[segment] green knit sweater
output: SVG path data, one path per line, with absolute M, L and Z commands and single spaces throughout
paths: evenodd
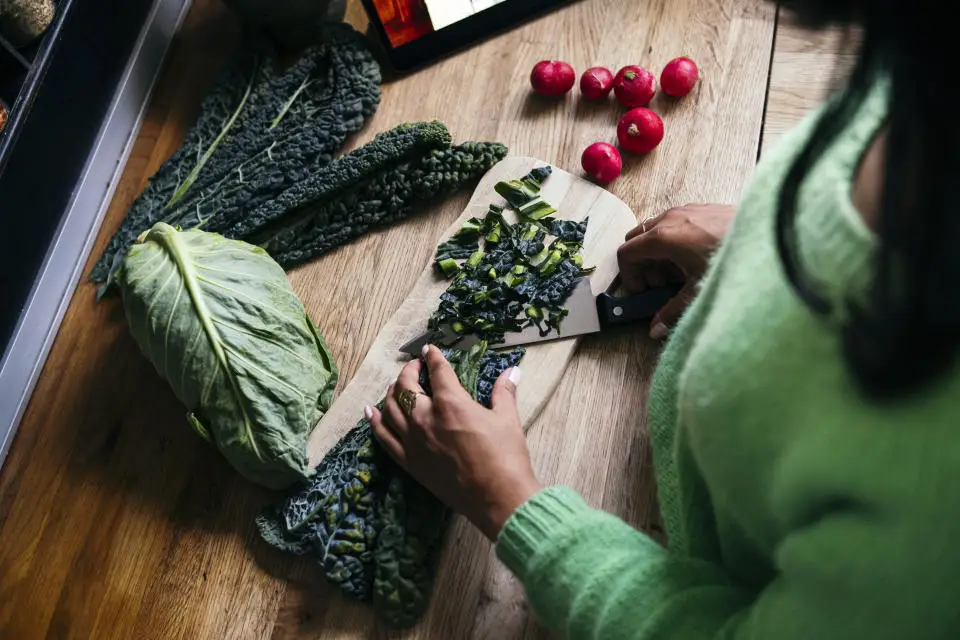
M 549 627 L 574 640 L 744 638 L 763 640 L 828 640 L 960 638 L 960 553 L 955 546 L 960 539 L 960 376 L 951 376 L 915 397 L 892 406 L 874 406 L 860 397 L 843 361 L 837 317 L 826 321 L 806 308 L 785 280 L 775 248 L 774 219 L 777 196 L 787 170 L 809 135 L 818 114 L 813 114 L 760 163 L 726 239 L 715 257 L 700 292 L 667 345 L 648 400 L 660 504 L 670 541 L 668 550 L 614 516 L 592 509 L 570 488 L 548 487 L 519 508 L 498 537 L 497 554 L 523 584 L 536 615 Z M 876 240 L 852 205 L 852 183 L 859 162 L 886 117 L 886 88 L 879 84 L 850 126 L 807 177 L 800 193 L 797 222 L 798 248 L 804 264 L 838 302 L 858 294 L 869 281 Z

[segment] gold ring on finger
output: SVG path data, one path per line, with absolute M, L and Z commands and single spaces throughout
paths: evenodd
M 422 392 L 409 390 L 403 390 L 397 395 L 397 400 L 407 418 L 412 420 L 412 414 L 415 408 L 418 395 L 424 395 Z

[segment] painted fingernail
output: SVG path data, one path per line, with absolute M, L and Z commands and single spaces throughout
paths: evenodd
M 518 386 L 521 380 L 521 372 L 519 367 L 514 367 L 509 370 L 508 376 L 508 380 L 516 386 Z
M 429 344 L 425 344 L 427 345 L 424 345 L 421 351 L 421 356 L 426 357 L 429 352 Z
M 363 410 L 364 415 L 366 419 L 370 420 L 373 416 L 373 411 L 371 407 L 369 406 L 365 406 Z
M 659 323 L 654 325 L 650 332 L 650 337 L 655 340 L 660 340 L 667 336 L 668 331 L 667 327 L 663 323 Z

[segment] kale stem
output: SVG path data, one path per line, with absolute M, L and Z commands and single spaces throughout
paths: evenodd
M 259 74 L 260 64 L 258 58 L 251 73 L 243 96 L 239 104 L 219 134 L 207 148 L 187 177 L 173 195 L 167 204 L 166 208 L 172 207 L 182 199 L 197 180 L 204 166 L 213 154 L 217 147 L 233 126 L 243 109 L 250 95 L 256 79 Z

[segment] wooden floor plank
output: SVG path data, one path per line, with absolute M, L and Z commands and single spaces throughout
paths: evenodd
M 281 555 L 258 541 L 252 519 L 275 496 L 244 481 L 184 424 L 183 410 L 129 337 L 117 299 L 94 304 L 92 287 L 84 282 L 77 289 L 0 478 L 0 638 L 360 638 L 391 635 L 374 622 L 368 607 L 347 602 L 323 581 L 313 563 Z M 644 217 L 692 201 L 736 201 L 756 159 L 774 31 L 774 8 L 763 0 L 584 0 L 386 86 L 380 111 L 351 147 L 400 122 L 436 118 L 446 121 L 456 140 L 500 140 L 515 154 L 533 155 L 576 172 L 582 148 L 597 140 L 614 141 L 618 109 L 576 100 L 543 101 L 529 96 L 527 77 L 536 60 L 562 57 L 577 67 L 639 63 L 658 69 L 676 55 L 689 55 L 700 63 L 703 81 L 687 100 L 654 102 L 666 121 L 667 137 L 655 154 L 627 160 L 624 176 L 610 188 Z M 529 438 L 536 468 L 544 482 L 571 484 L 594 503 L 659 536 L 643 404 L 657 349 L 638 332 L 623 331 L 585 341 Z M 291 273 L 292 283 L 336 355 L 344 383 L 352 375 L 380 328 L 398 306 L 434 250 L 437 235 L 460 213 L 465 193 L 384 232 L 375 233 Z M 197 0 L 175 46 L 93 253 L 96 257 L 147 179 L 174 150 L 197 113 L 200 98 L 238 36 L 238 24 L 217 0 Z M 481 535 L 458 519 L 450 533 L 432 607 L 412 638 L 540 638 L 546 635 L 532 617 L 520 587 L 495 559 Z M 351 2 L 348 17 L 363 21 L 358 2 Z M 791 92 L 788 75 L 777 86 Z

